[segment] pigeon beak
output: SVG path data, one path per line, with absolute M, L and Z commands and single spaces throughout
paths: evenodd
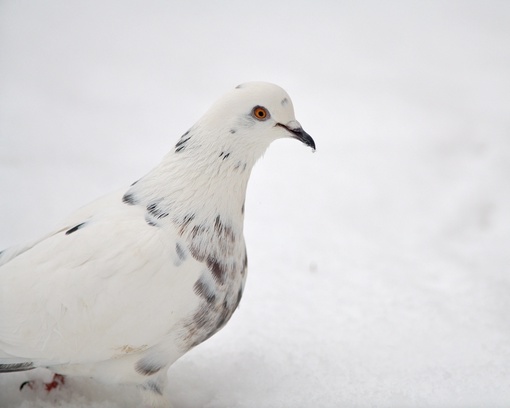
M 308 133 L 304 131 L 300 124 L 296 121 L 292 121 L 285 125 L 277 122 L 277 126 L 281 126 L 291 133 L 291 137 L 292 137 L 300 141 L 306 145 L 310 147 L 315 151 L 316 149 L 315 143 L 312 137 Z

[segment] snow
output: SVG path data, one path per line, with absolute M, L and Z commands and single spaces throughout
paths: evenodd
M 249 252 L 250 274 L 241 306 L 225 329 L 178 361 L 170 370 L 169 396 L 175 407 L 473 407 L 510 405 L 510 250 L 510 3 L 501 1 L 357 2 L 326 1 L 186 2 L 143 1 L 29 2 L 8 0 L 0 2 L 0 248 L 23 242 L 46 232 L 64 216 L 97 197 L 133 181 L 150 169 L 217 97 L 240 82 L 263 79 L 283 86 L 293 99 L 298 119 L 317 142 L 316 155 L 292 140 L 276 141 L 253 171 L 246 207 L 246 236 Z M 0 376 L 0 407 L 137 407 L 140 401 L 134 388 L 102 385 L 87 379 L 68 379 L 65 388 L 50 393 L 17 389 L 25 379 L 49 375 L 43 371 Z

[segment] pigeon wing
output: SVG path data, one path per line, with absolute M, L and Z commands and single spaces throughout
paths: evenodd
M 115 193 L 93 203 L 74 214 L 62 228 L 23 249 L 0 267 L 0 363 L 25 363 L 29 361 L 47 365 L 74 363 L 91 363 L 110 359 L 132 350 L 144 350 L 157 345 L 160 341 L 178 330 L 183 321 L 199 303 L 192 288 L 205 266 L 183 252 L 184 243 L 179 243 L 177 232 L 170 226 L 160 227 L 148 224 L 144 217 L 145 208 L 122 203 L 122 193 Z

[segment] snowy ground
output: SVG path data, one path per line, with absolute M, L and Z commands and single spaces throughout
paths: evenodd
M 248 193 L 246 233 L 250 257 L 250 276 L 240 309 L 223 331 L 179 360 L 170 370 L 170 398 L 176 407 L 510 407 L 510 23 L 510 2 L 501 1 L 354 2 L 340 1 L 221 2 L 107 1 L 70 2 L 51 0 L 43 2 L 5 0 L 0 3 L 0 248 L 43 234 L 71 211 L 99 196 L 136 179 L 150 169 L 216 98 L 239 82 L 265 79 L 282 85 L 293 98 L 298 119 L 318 143 L 316 155 L 290 139 L 276 142 L 255 168 Z M 0 407 L 57 407 L 137 407 L 137 392 L 126 387 L 104 387 L 88 380 L 70 379 L 65 389 L 51 393 L 18 391 L 20 382 L 44 372 L 0 376 Z

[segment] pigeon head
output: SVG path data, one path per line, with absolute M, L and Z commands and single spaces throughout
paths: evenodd
M 289 95 L 279 86 L 264 82 L 248 82 L 238 86 L 218 100 L 206 113 L 197 124 L 202 129 L 214 130 L 215 138 L 209 142 L 239 151 L 251 151 L 257 155 L 261 155 L 271 142 L 277 139 L 290 137 L 298 140 L 315 150 L 315 143 L 311 136 L 305 132 L 295 117 L 293 105 Z M 211 135 L 203 134 L 204 138 Z
M 127 193 L 128 201 L 134 201 L 148 205 L 156 201 L 163 214 L 173 212 L 177 218 L 193 213 L 195 223 L 203 222 L 208 217 L 215 217 L 219 214 L 225 219 L 230 218 L 233 213 L 241 215 L 247 186 L 252 167 L 274 140 L 285 138 L 294 138 L 315 150 L 314 140 L 303 129 L 295 117 L 292 101 L 287 93 L 277 85 L 264 82 L 250 82 L 238 86 L 216 101 L 202 117 L 180 138 L 171 152 L 165 156 L 161 163 L 132 187 Z

